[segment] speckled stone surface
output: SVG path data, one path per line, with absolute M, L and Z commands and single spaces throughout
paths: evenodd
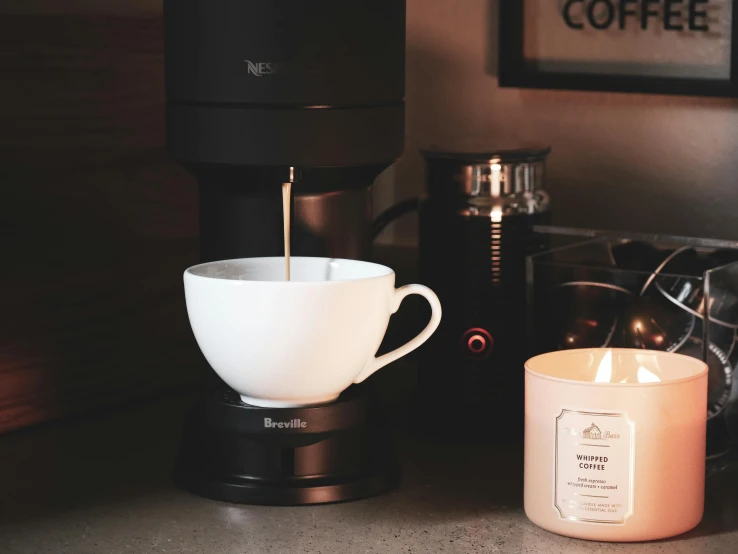
M 4 554 L 66 553 L 73 554 L 173 553 L 212 554 L 303 553 L 339 554 L 368 553 L 500 553 L 594 554 L 614 552 L 688 554 L 726 554 L 738 552 L 738 469 L 730 465 L 709 479 L 707 514 L 702 525 L 685 536 L 655 543 L 630 545 L 592 543 L 560 537 L 538 529 L 527 520 L 522 509 L 522 453 L 519 446 L 447 444 L 407 437 L 398 440 L 405 478 L 397 491 L 376 498 L 337 505 L 295 508 L 237 506 L 199 498 L 173 488 L 169 478 L 186 403 L 183 399 L 171 398 L 102 417 L 61 423 L 0 437 L 0 552 Z

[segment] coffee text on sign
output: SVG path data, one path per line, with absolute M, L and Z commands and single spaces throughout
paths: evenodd
M 596 30 L 605 30 L 614 27 L 625 29 L 629 20 L 638 22 L 644 31 L 655 23 L 667 31 L 683 31 L 687 29 L 691 31 L 709 31 L 707 6 L 711 0 L 566 0 L 562 12 L 564 21 L 568 27 L 579 30 L 589 27 Z

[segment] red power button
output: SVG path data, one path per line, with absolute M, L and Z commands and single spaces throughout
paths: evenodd
M 462 348 L 467 356 L 476 359 L 482 359 L 488 357 L 492 350 L 494 345 L 493 339 L 489 332 L 481 328 L 471 328 L 464 333 L 461 343 Z

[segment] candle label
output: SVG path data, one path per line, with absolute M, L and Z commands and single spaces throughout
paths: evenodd
M 634 441 L 635 431 L 634 424 L 622 413 L 598 413 L 563 409 L 556 421 L 554 448 L 555 448 L 554 505 L 561 518 L 575 521 L 606 524 L 623 524 L 633 513 L 633 495 Z

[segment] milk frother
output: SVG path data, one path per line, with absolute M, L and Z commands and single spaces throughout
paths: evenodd
M 525 261 L 527 255 L 544 249 L 545 244 L 533 231 L 533 226 L 550 222 L 550 200 L 545 188 L 546 159 L 550 149 L 544 146 L 515 144 L 475 152 L 451 151 L 438 149 L 423 151 L 427 172 L 427 197 L 420 206 L 420 280 L 435 290 L 444 306 L 445 314 L 439 330 L 420 354 L 419 383 L 422 402 L 427 406 L 443 405 L 436 423 L 436 428 L 450 428 L 455 432 L 492 432 L 497 438 L 522 435 L 523 409 L 523 366 L 526 356 L 526 318 Z M 489 426 L 490 421 L 505 421 L 500 425 Z

